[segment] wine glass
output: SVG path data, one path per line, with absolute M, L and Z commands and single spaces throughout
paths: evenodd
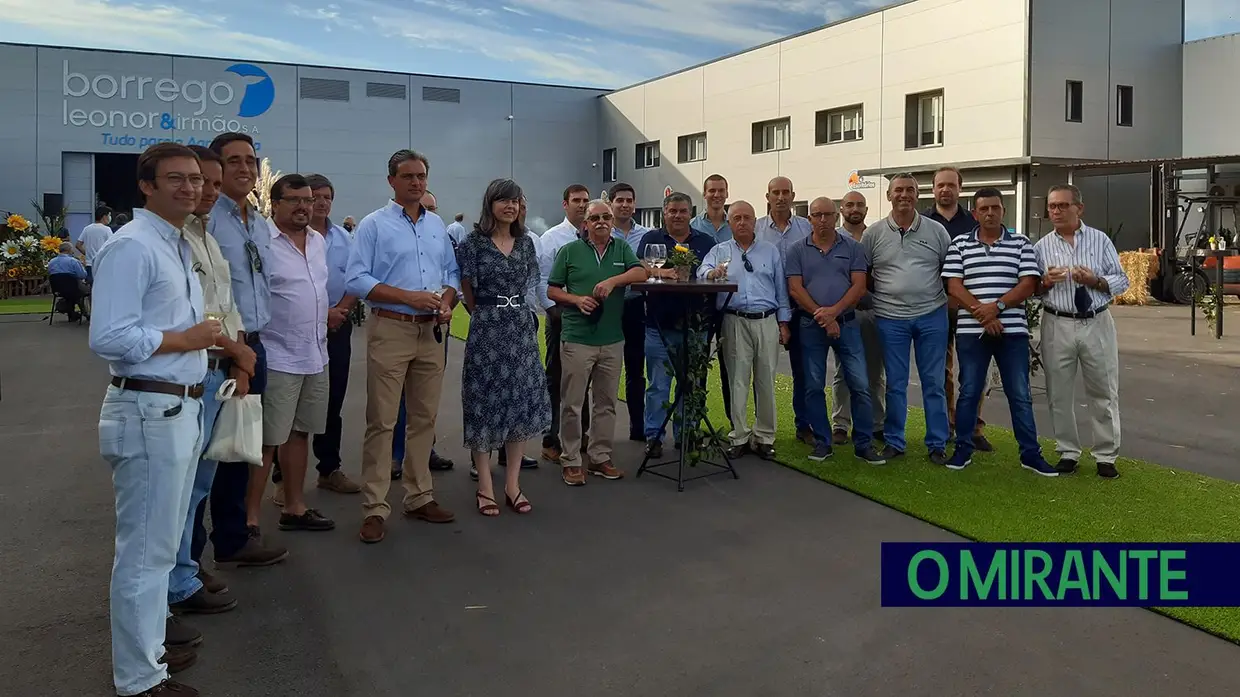
M 717 270 L 722 274 L 715 279 L 719 281 L 723 281 L 727 279 L 728 275 L 728 269 L 732 256 L 731 247 L 727 245 L 721 245 L 715 250 L 716 266 Z
M 666 246 L 661 244 L 651 244 L 646 246 L 646 252 L 645 256 L 646 260 L 656 271 L 662 267 L 666 259 Z M 656 274 L 652 279 L 652 283 L 661 283 L 662 279 Z

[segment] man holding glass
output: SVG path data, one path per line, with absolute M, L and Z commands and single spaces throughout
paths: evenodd
M 739 458 L 748 449 L 765 459 L 774 459 L 774 444 L 777 426 L 774 383 L 779 347 L 787 344 L 789 337 L 788 323 L 791 315 L 783 259 L 777 247 L 770 242 L 754 240 L 755 215 L 752 205 L 745 201 L 736 201 L 728 209 L 728 223 L 732 238 L 713 247 L 698 270 L 698 277 L 707 280 L 726 280 L 738 284 L 736 293 L 717 293 L 718 308 L 724 313 L 721 333 L 723 353 L 722 361 L 728 368 L 732 428 L 729 438 L 728 458 Z M 751 387 L 754 393 L 756 419 L 751 432 L 747 417 L 748 397 Z
M 1120 476 L 1115 466 L 1120 444 L 1119 384 L 1118 344 L 1114 320 L 1108 311 L 1111 301 L 1130 287 L 1114 245 L 1106 234 L 1081 222 L 1084 205 L 1079 189 L 1072 185 L 1052 185 L 1047 196 L 1047 208 L 1055 232 L 1040 239 L 1033 247 L 1043 276 L 1040 289 L 1044 296 L 1044 316 L 1041 326 L 1041 347 L 1052 427 L 1060 456 L 1056 469 L 1061 474 L 1075 473 L 1082 452 L 1076 418 L 1074 392 L 1078 366 L 1083 374 L 1095 444 L 1092 450 L 1100 477 L 1111 479 Z

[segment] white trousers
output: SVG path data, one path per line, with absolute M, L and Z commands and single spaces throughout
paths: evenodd
M 1079 460 L 1082 451 L 1076 418 L 1074 389 L 1079 366 L 1084 382 L 1089 421 L 1094 437 L 1093 456 L 1098 463 L 1115 463 L 1120 446 L 1119 368 L 1117 335 L 1113 315 L 1108 311 L 1090 319 L 1083 320 L 1064 318 L 1044 312 L 1041 323 L 1041 348 L 1052 427 L 1061 457 Z

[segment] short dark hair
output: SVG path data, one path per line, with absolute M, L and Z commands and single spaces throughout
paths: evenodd
M 195 144 L 187 146 L 198 156 L 200 162 L 222 162 L 222 159 L 220 155 L 206 146 Z
M 334 197 L 334 187 L 328 178 L 324 175 L 315 173 L 305 176 L 305 179 L 309 187 L 313 190 L 317 190 L 323 188 L 330 188 Z
M 464 218 L 464 214 L 462 213 L 457 213 L 454 218 L 456 222 L 462 222 Z
M 703 190 L 705 190 L 706 185 L 711 181 L 723 181 L 726 186 L 728 183 L 727 179 L 721 174 L 716 173 L 708 176 L 703 182 Z
M 112 214 L 113 213 L 113 209 L 105 205 L 101 205 L 96 208 L 94 214 L 94 219 L 97 223 L 101 219 Z
M 692 199 L 689 195 L 682 192 L 674 192 L 665 197 L 663 204 L 663 208 L 665 209 L 673 203 L 682 202 L 686 204 L 692 209 Z
M 1002 203 L 1002 193 L 997 188 L 991 187 L 984 187 L 975 192 L 973 199 L 975 208 L 979 201 L 984 198 L 999 198 Z
M 573 193 L 582 192 L 589 194 L 589 188 L 579 183 L 575 183 L 566 187 L 563 193 L 563 201 L 567 203 Z
M 253 138 L 248 134 L 237 132 L 226 132 L 218 135 L 211 142 L 209 149 L 217 154 L 222 156 L 222 150 L 229 144 L 235 142 L 244 142 L 250 145 L 251 149 L 255 150 Z
M 478 222 L 474 225 L 474 231 L 487 237 L 492 235 L 496 225 L 496 221 L 492 211 L 493 204 L 497 201 L 506 200 L 520 200 L 523 196 L 523 192 L 519 185 L 511 179 L 504 178 L 492 180 L 485 191 L 481 211 Z M 510 226 L 510 234 L 515 238 L 526 234 L 524 221 L 519 218 Z
M 289 189 L 296 189 L 307 188 L 310 186 L 305 177 L 299 174 L 286 174 L 279 178 L 272 186 L 270 192 L 270 200 L 273 202 L 281 200 L 285 192 Z
M 397 151 L 389 158 L 388 165 L 388 176 L 396 177 L 399 166 L 406 161 L 414 160 L 422 162 L 429 176 L 430 164 L 426 156 L 416 151 L 409 149 L 402 149 Z
M 633 195 L 634 199 L 636 198 L 636 193 L 634 187 L 627 183 L 621 182 L 613 185 L 608 191 L 608 199 L 614 199 L 620 192 L 628 192 Z
M 197 161 L 198 157 L 194 151 L 185 145 L 168 142 L 154 144 L 148 148 L 138 157 L 137 172 L 138 181 L 154 182 L 158 173 L 158 163 L 164 160 L 178 158 L 191 158 Z

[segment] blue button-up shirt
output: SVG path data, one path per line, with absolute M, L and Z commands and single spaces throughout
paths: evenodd
M 71 274 L 80 279 L 86 279 L 87 276 L 85 268 L 79 260 L 70 254 L 61 253 L 48 262 L 47 270 L 49 275 L 54 274 Z
M 202 383 L 207 371 L 207 350 L 155 355 L 166 332 L 182 332 L 204 320 L 204 300 L 197 274 L 193 272 L 191 247 L 177 227 L 144 209 L 135 209 L 133 220 L 121 228 L 100 250 L 93 265 L 94 280 L 89 340 L 91 350 L 109 362 L 112 375 L 191 385 Z
M 727 280 L 739 286 L 728 301 L 728 293 L 717 293 L 717 307 L 721 310 L 725 308 L 747 313 L 760 313 L 775 309 L 778 322 L 787 322 L 792 319 L 783 260 L 777 248 L 772 243 L 754 241 L 746 251 L 732 238 L 715 246 L 703 261 L 698 270 L 698 278 L 705 280 L 709 272 L 718 267 L 724 252 L 728 255 Z M 754 271 L 749 272 L 744 263 L 747 258 Z
M 781 231 L 776 226 L 771 216 L 767 215 L 757 220 L 755 224 L 755 240 L 772 243 L 778 248 L 786 266 L 788 253 L 794 243 L 804 240 L 812 234 L 812 228 L 810 221 L 806 218 L 794 215 L 790 219 L 788 226 L 785 230 Z
M 220 195 L 208 218 L 208 232 L 216 241 L 230 269 L 233 299 L 247 332 L 261 332 L 270 321 L 270 290 L 266 265 L 270 244 L 270 225 L 256 209 L 247 203 L 247 218 L 243 224 L 239 205 L 227 196 Z
M 369 306 L 409 315 L 434 314 L 402 304 L 378 302 L 368 299 L 369 294 L 380 283 L 403 290 L 437 292 L 447 285 L 460 293 L 460 271 L 446 227 L 439 216 L 422 208 L 417 221 L 412 220 L 402 207 L 393 200 L 387 205 L 365 217 L 356 230 L 347 270 L 346 292 L 359 298 L 367 298 Z
M 733 239 L 733 235 L 725 213 L 725 218 L 721 227 L 717 228 L 707 217 L 706 211 L 693 218 L 690 222 L 691 228 L 697 231 L 708 235 L 720 243 Z
M 353 237 L 344 228 L 326 220 L 326 230 L 322 231 L 326 243 L 326 253 L 328 269 L 327 292 L 329 306 L 335 306 L 341 301 L 346 293 L 347 269 L 353 243 Z

